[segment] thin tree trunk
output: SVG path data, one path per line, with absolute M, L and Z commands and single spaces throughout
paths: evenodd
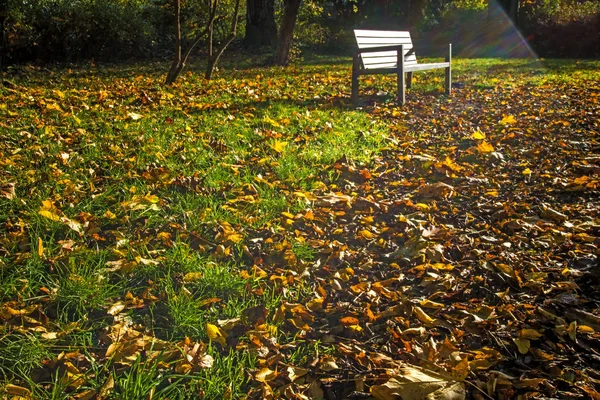
M 216 12 L 218 4 L 218 0 L 211 0 L 211 6 L 209 18 L 206 28 L 199 34 L 182 55 L 181 21 L 180 4 L 181 0 L 175 0 L 177 19 L 176 53 L 174 60 L 165 82 L 168 85 L 173 84 L 184 68 L 190 55 L 194 49 L 209 32 L 211 27 L 213 24 L 216 17 Z
M 302 0 L 285 0 L 284 15 L 281 24 L 277 47 L 274 58 L 274 64 L 284 66 L 288 64 L 290 51 L 293 39 L 293 33 L 297 18 L 299 8 Z
M 8 0 L 0 0 L 0 71 L 4 66 L 4 58 L 8 53 L 8 46 L 6 41 L 5 28 L 5 23 L 8 17 Z
M 239 14 L 239 9 L 241 0 L 236 0 L 235 6 L 235 10 L 232 19 L 232 23 L 231 27 L 230 34 L 221 44 L 216 50 L 214 54 L 210 53 L 209 55 L 205 77 L 207 80 L 211 80 L 214 69 L 219 59 L 229 44 L 234 40 L 237 35 L 237 26 Z
M 180 72 L 179 68 L 182 63 L 182 54 L 181 31 L 181 0 L 175 0 L 176 14 L 176 39 L 175 48 L 176 50 L 173 62 L 169 71 L 166 78 L 166 84 L 169 85 L 173 83 L 177 77 Z

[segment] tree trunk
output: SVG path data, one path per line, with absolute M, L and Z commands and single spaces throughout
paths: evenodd
M 171 67 L 167 75 L 165 82 L 168 85 L 174 83 L 184 68 L 189 57 L 193 50 L 210 31 L 215 20 L 218 3 L 218 0 L 210 0 L 209 20 L 208 20 L 206 28 L 200 33 L 183 53 L 183 49 L 181 31 L 181 0 L 173 0 L 176 8 L 176 53 Z
M 253 48 L 265 46 L 274 46 L 277 40 L 277 27 L 275 22 L 274 9 L 274 0 L 247 0 L 246 15 L 246 31 L 244 39 L 244 45 L 249 48 Z
M 4 66 L 4 58 L 8 53 L 8 47 L 6 42 L 5 29 L 5 24 L 8 17 L 8 0 L 0 0 L 0 71 Z
M 237 27 L 239 12 L 239 7 L 242 0 L 236 0 L 234 13 L 232 17 L 232 22 L 231 27 L 230 34 L 220 45 L 213 54 L 212 42 L 210 45 L 210 49 L 205 77 L 208 80 L 210 80 L 215 67 L 220 57 L 223 53 L 227 47 L 233 40 L 237 35 Z M 211 23 L 209 27 L 210 36 L 212 41 L 212 34 L 213 24 Z
M 176 34 L 175 55 L 170 69 L 167 75 L 165 83 L 168 85 L 172 84 L 176 79 L 181 71 L 183 67 L 182 62 L 182 54 L 181 31 L 181 0 L 175 0 L 176 16 Z
M 293 33 L 300 5 L 302 0 L 285 0 L 284 13 L 280 29 L 277 47 L 274 58 L 274 64 L 284 66 L 288 64 L 289 58 L 289 53 L 291 48 L 293 37 Z

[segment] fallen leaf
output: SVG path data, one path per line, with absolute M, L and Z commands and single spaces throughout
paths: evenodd
M 226 341 L 227 335 L 222 329 L 215 325 L 208 323 L 206 323 L 206 328 L 207 334 L 210 340 L 214 341 L 222 345 L 222 346 L 226 346 Z

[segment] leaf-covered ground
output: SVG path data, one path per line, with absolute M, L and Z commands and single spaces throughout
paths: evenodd
M 600 239 L 600 62 L 520 60 L 455 60 L 453 97 L 442 96 L 443 71 L 418 73 L 403 108 L 393 106 L 394 82 L 391 76 L 361 78 L 361 108 L 349 107 L 349 62 L 325 59 L 291 68 L 225 68 L 217 80 L 206 83 L 190 72 L 174 88 L 161 86 L 165 66 L 58 69 L 18 67 L 3 74 L 0 98 L 0 393 L 7 398 L 141 399 L 145 398 L 430 399 L 600 398 L 600 267 L 598 263 Z

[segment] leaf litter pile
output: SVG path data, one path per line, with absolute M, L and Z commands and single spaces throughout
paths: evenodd
M 367 81 L 361 109 L 350 109 L 348 64 L 298 67 L 294 70 L 226 71 L 227 78 L 207 83 L 188 75 L 182 84 L 163 89 L 158 75 L 144 71 L 44 71 L 29 67 L 8 72 L 0 90 L 0 167 L 0 322 L 0 392 L 6 398 L 150 398 L 427 399 L 600 398 L 600 214 L 600 80 L 597 63 L 554 62 L 551 69 L 526 61 L 457 60 L 457 85 L 451 99 L 438 94 L 439 73 L 422 74 L 402 109 L 374 93 L 395 86 L 390 77 Z

